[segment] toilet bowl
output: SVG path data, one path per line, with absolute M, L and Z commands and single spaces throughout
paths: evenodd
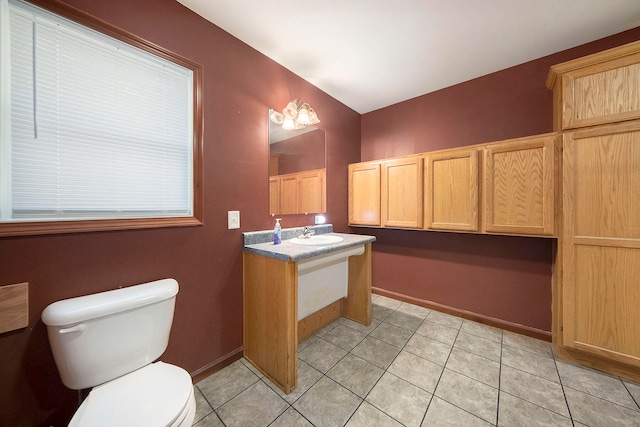
M 178 287 L 174 278 L 157 281 L 115 290 L 58 301 L 48 306 L 42 313 L 42 320 L 46 324 L 50 343 L 56 364 L 62 380 L 67 387 L 78 390 L 93 387 L 74 415 L 69 426 L 111 427 L 115 426 L 158 427 L 191 426 L 195 415 L 196 405 L 191 377 L 184 369 L 161 361 L 152 362 L 160 357 L 167 347 Z
M 156 362 L 131 373 L 93 388 L 70 422 L 69 427 L 91 426 L 100 427 L 125 426 L 181 426 L 190 427 L 196 411 L 195 400 L 191 378 L 187 372 L 175 366 L 161 362 Z

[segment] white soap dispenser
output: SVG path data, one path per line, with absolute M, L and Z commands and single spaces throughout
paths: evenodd
M 276 223 L 274 229 L 274 235 L 273 237 L 274 245 L 280 244 L 281 242 L 281 226 L 279 221 L 282 219 L 276 219 Z

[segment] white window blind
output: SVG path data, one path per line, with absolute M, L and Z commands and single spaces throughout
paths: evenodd
M 1 195 L 0 213 L 2 221 L 177 217 L 193 215 L 193 110 L 193 71 L 21 2 L 9 2 L 10 51 L 8 63 L 10 67 L 10 100 L 3 99 L 2 123 L 10 122 L 10 138 L 5 131 L 1 142 L 2 161 L 0 165 Z

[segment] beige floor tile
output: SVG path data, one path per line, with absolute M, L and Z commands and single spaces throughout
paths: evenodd
M 499 343 L 460 331 L 453 346 L 463 350 L 500 363 L 501 355 L 501 346 Z
M 194 427 L 224 427 L 224 425 L 216 413 L 212 412 L 212 413 L 197 422 L 197 423 L 193 424 Z
M 500 389 L 505 392 L 566 417 L 570 417 L 564 397 L 562 386 L 558 383 L 547 380 L 542 378 L 504 365 L 501 370 Z
M 313 427 L 313 424 L 312 424 L 293 408 L 290 407 L 271 424 L 270 423 L 270 427 Z
M 327 373 L 328 376 L 360 397 L 364 398 L 383 374 L 384 370 L 368 362 L 363 359 L 352 354 L 348 354 L 329 371 Z
M 215 374 L 199 382 L 197 386 L 212 407 L 216 409 L 251 385 L 255 384 L 260 379 L 250 371 L 240 360 L 238 360 Z
M 293 405 L 295 409 L 313 424 L 317 426 L 343 426 L 355 411 L 362 401 L 362 399 L 327 377 L 324 377 L 319 381 L 299 399 Z
M 552 358 L 553 354 L 551 346 L 551 343 L 509 331 L 503 331 L 503 344 L 529 351 L 546 357 Z
M 565 394 L 573 419 L 577 422 L 582 423 L 591 427 L 623 427 L 640 426 L 640 413 L 627 408 L 576 390 L 565 386 Z
M 368 336 L 359 344 L 352 351 L 353 354 L 360 357 L 369 362 L 383 369 L 387 368 L 400 351 L 400 349 L 375 338 Z
M 397 308 L 397 312 L 398 311 L 424 319 L 431 311 L 430 309 L 409 303 L 404 302 Z
M 213 410 L 200 391 L 197 387 L 194 387 L 194 394 L 196 401 L 196 413 L 194 419 L 194 423 L 198 422 L 213 412 Z
M 389 372 L 430 393 L 433 393 L 444 367 L 428 360 L 417 356 L 407 351 L 401 351 L 388 369 Z
M 340 324 L 325 334 L 322 338 L 327 341 L 347 351 L 350 351 L 366 337 L 366 334 Z
M 500 343 L 502 342 L 502 330 L 498 328 L 493 327 L 483 324 L 469 320 L 465 319 L 460 329 L 461 331 L 487 339 L 493 341 Z
M 363 333 L 368 334 L 374 330 L 381 322 L 379 319 L 372 318 L 371 324 L 367 326 L 361 324 L 356 322 L 346 318 L 342 324 Z
M 381 321 L 385 320 L 386 318 L 394 312 L 394 310 L 377 304 L 372 304 L 372 318 L 377 319 Z
M 431 397 L 431 394 L 389 373 L 385 373 L 367 397 L 366 401 L 390 416 L 399 421 L 406 426 L 420 426 Z
M 441 427 L 488 427 L 492 425 L 486 421 L 449 403 L 435 396 L 434 396 L 430 404 L 422 425 L 424 427 L 430 427 L 434 426 Z
M 413 332 L 420 326 L 423 321 L 423 318 L 414 315 L 408 314 L 398 311 L 394 311 L 385 319 L 385 323 L 386 322 L 406 330 Z
M 322 373 L 311 366 L 302 360 L 298 360 L 298 385 L 287 395 L 279 388 L 269 380 L 266 377 L 264 380 L 270 388 L 271 388 L 282 398 L 290 404 L 294 402 L 311 387 L 322 377 Z
M 452 348 L 451 346 L 416 334 L 415 333 L 406 345 L 405 344 L 404 350 L 438 364 L 444 366 Z
M 498 422 L 499 426 L 522 427 L 544 426 L 553 427 L 572 427 L 572 423 L 570 419 L 521 399 L 502 391 L 500 392 Z
M 460 329 L 463 322 L 461 318 L 444 313 L 433 310 L 428 314 L 425 320 L 445 326 L 456 329 Z
M 452 350 L 446 365 L 447 368 L 496 388 L 499 386 L 500 374 L 500 365 L 499 363 L 465 351 L 455 347 Z
M 430 322 L 427 318 L 416 331 L 416 333 L 429 338 L 449 345 L 453 345 L 458 334 L 458 329 L 452 328 L 436 323 Z
M 266 426 L 277 418 L 290 406 L 274 392 L 274 391 L 261 381 L 259 381 L 217 409 L 218 415 L 227 427 L 253 427 Z
M 398 309 L 402 304 L 402 302 L 395 299 L 394 299 L 380 295 L 379 295 L 375 303 L 378 305 L 394 310 Z
M 404 346 L 413 334 L 412 332 L 389 323 L 385 322 L 379 323 L 379 326 L 369 334 L 371 336 L 401 349 Z
M 386 414 L 365 401 L 360 406 L 346 425 L 348 427 L 402 427 L 402 424 L 401 424 Z
M 445 368 L 434 395 L 492 424 L 496 424 L 498 397 L 498 389 L 489 386 L 485 384 Z
M 347 354 L 346 351 L 322 339 L 319 339 L 298 353 L 298 357 L 316 369 L 323 373 L 325 373 Z
M 587 368 L 574 365 L 569 363 L 558 361 L 557 366 L 563 386 L 590 394 L 594 396 L 628 408 L 634 410 L 638 410 L 638 406 L 631 396 L 627 389 L 619 378 L 610 376 Z
M 554 382 L 560 382 L 555 362 L 556 360 L 514 347 L 502 345 L 502 362 L 503 364 L 541 377 Z

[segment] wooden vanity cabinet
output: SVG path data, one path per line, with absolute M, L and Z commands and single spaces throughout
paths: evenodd
M 423 156 L 407 156 L 381 162 L 381 224 L 386 227 L 409 228 L 422 228 L 423 222 Z
M 437 230 L 472 231 L 479 231 L 479 153 L 477 148 L 436 151 L 425 155 L 424 193 L 425 211 L 425 228 Z
M 298 384 L 298 343 L 341 316 L 367 326 L 371 324 L 372 315 L 371 296 L 371 243 L 365 243 L 363 255 L 352 256 L 348 258 L 348 295 L 298 322 L 298 262 L 294 261 L 288 262 L 253 253 L 243 252 L 243 356 L 288 395 Z
M 484 146 L 483 189 L 483 227 L 486 232 L 505 234 L 554 236 L 554 220 L 556 175 L 555 156 L 557 133 L 536 136 L 504 141 Z
M 348 168 L 348 178 L 349 194 L 348 199 L 349 225 L 381 226 L 381 169 L 380 162 L 364 162 L 362 163 L 350 164 Z

